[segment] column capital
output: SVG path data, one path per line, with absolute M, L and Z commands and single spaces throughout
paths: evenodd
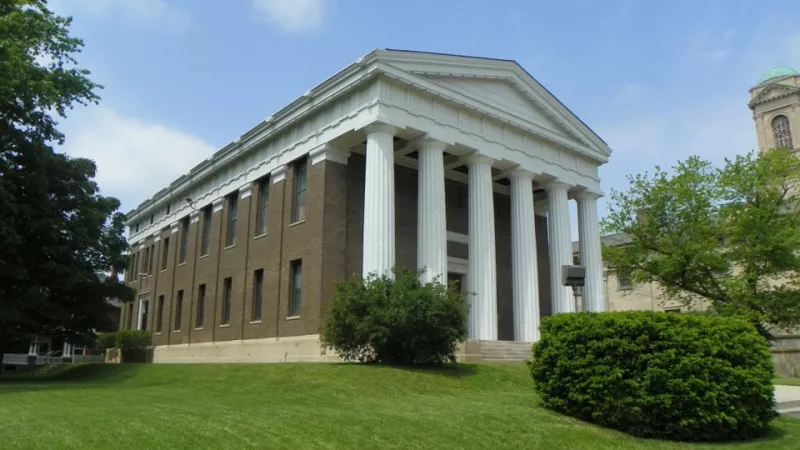
M 342 164 L 347 164 L 350 153 L 350 151 L 335 145 L 330 142 L 326 142 L 316 147 L 309 152 L 311 163 L 312 166 L 323 161 L 328 160 Z
M 535 174 L 531 172 L 524 169 L 513 169 L 507 173 L 507 177 L 510 179 L 533 180 Z
M 196 210 L 195 210 L 190 213 L 190 223 L 195 223 L 199 221 L 199 219 L 200 211 Z
M 425 149 L 429 148 L 434 149 L 438 149 L 443 151 L 448 148 L 449 144 L 431 137 L 428 135 L 426 135 L 417 142 L 417 146 L 421 149 Z
M 469 165 L 478 164 L 485 164 L 491 166 L 495 160 L 488 156 L 476 153 L 466 156 L 464 159 L 465 163 Z
M 559 191 L 563 190 L 564 191 L 568 191 L 572 186 L 569 184 L 562 181 L 555 179 L 557 180 L 552 180 L 541 184 L 546 191 L 553 191 L 557 190 Z
M 241 199 L 245 199 L 251 196 L 252 192 L 252 182 L 248 182 L 239 187 L 238 192 L 239 190 L 239 198 Z
M 382 122 L 374 122 L 370 124 L 363 127 L 363 131 L 368 134 L 375 133 L 388 133 L 393 135 L 397 132 L 398 128 L 392 125 Z
M 218 197 L 212 201 L 212 212 L 215 213 L 222 211 L 223 207 L 224 199 L 224 197 Z
M 170 233 L 177 233 L 179 230 L 180 221 L 175 221 L 170 224 Z
M 579 201 L 588 201 L 597 200 L 603 196 L 602 194 L 586 190 L 574 194 L 574 198 Z

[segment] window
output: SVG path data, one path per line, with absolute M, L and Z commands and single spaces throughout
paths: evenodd
M 161 266 L 161 270 L 166 270 L 167 268 L 167 263 L 169 251 L 169 245 L 170 241 L 168 237 L 163 239 L 162 249 Z
M 202 214 L 203 215 L 202 220 L 201 251 L 201 256 L 209 254 L 210 246 L 211 220 L 212 218 L 212 206 L 210 205 L 203 209 Z
M 138 265 L 137 256 L 138 254 L 134 253 L 133 255 L 132 253 L 131 271 L 130 280 L 133 281 L 137 279 L 138 279 L 137 271 L 138 267 L 136 266 Z
M 665 313 L 681 313 L 681 309 L 679 308 L 669 308 L 664 310 Z
M 190 219 L 188 216 L 182 219 L 181 224 L 181 228 L 180 232 L 181 234 L 180 251 L 180 255 L 179 262 L 182 263 L 186 262 L 189 233 Z
M 151 214 L 149 218 L 149 224 L 151 224 L 152 225 L 154 221 L 154 214 Z
M 155 244 L 154 244 L 150 246 L 149 258 L 148 263 L 148 268 L 147 272 L 149 275 L 152 274 L 153 268 L 153 262 L 155 251 Z
M 263 269 L 255 270 L 254 272 L 253 292 L 251 310 L 251 321 L 260 321 L 262 318 L 263 290 Z
M 168 203 L 166 206 L 166 211 L 165 215 L 169 215 L 171 211 L 171 204 Z
M 270 179 L 266 177 L 261 179 L 258 186 L 258 207 L 257 214 L 256 235 L 262 235 L 267 233 L 268 216 Z
M 224 278 L 223 287 L 222 317 L 221 324 L 225 325 L 230 323 L 231 316 L 232 290 L 232 278 Z
M 142 273 L 145 274 L 149 274 L 148 270 L 147 270 L 150 252 L 150 247 L 146 247 L 144 251 L 144 259 L 142 265 Z
M 145 331 L 148 329 L 149 309 L 149 296 L 145 295 L 140 298 L 139 311 L 139 329 Z
M 238 191 L 228 196 L 227 201 L 228 205 L 227 210 L 226 241 L 226 247 L 235 245 L 235 239 L 238 208 Z
M 793 145 L 791 132 L 789 119 L 784 115 L 778 115 L 771 121 L 773 135 L 776 148 L 785 148 L 792 149 Z
M 198 299 L 196 311 L 195 326 L 197 328 L 203 327 L 204 321 L 204 307 L 206 292 L 206 284 L 201 284 L 198 289 Z
M 302 279 L 302 260 L 297 260 L 290 263 L 290 272 L 291 276 L 290 283 L 291 283 L 290 292 L 289 316 L 299 316 L 300 314 Z
M 163 322 L 164 302 L 164 295 L 160 295 L 158 299 L 156 325 L 156 333 L 162 333 Z
M 180 331 L 181 327 L 182 311 L 184 292 L 183 290 L 178 290 L 177 295 L 175 308 L 174 325 L 174 331 Z
M 140 224 L 137 222 L 135 225 L 135 232 L 138 233 L 140 229 Z
M 618 272 L 617 277 L 618 275 L 618 289 L 622 290 L 623 289 L 629 289 L 632 285 L 629 274 L 623 274 Z
M 294 171 L 293 197 L 292 208 L 292 222 L 296 222 L 304 220 L 306 216 L 306 200 L 307 172 L 306 159 L 295 162 Z

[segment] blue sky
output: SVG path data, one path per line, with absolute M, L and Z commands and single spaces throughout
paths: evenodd
M 747 91 L 764 71 L 777 64 L 800 68 L 800 1 L 695 0 L 649 1 L 492 1 L 240 0 L 49 0 L 56 13 L 74 16 L 73 34 L 84 39 L 86 46 L 79 60 L 103 86 L 101 106 L 76 109 L 62 125 L 67 135 L 66 152 L 96 159 L 99 169 L 98 180 L 104 193 L 120 198 L 126 212 L 206 157 L 329 76 L 375 48 L 396 48 L 515 59 L 610 144 L 615 153 L 601 171 L 604 191 L 626 188 L 625 174 L 643 172 L 658 164 L 667 167 L 695 153 L 715 161 L 756 148 Z

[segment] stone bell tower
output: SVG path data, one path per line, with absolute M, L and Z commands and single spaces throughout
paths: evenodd
M 753 112 L 753 118 L 755 123 L 759 152 L 763 152 L 775 148 L 789 148 L 796 152 L 800 151 L 800 73 L 789 67 L 775 67 L 765 73 L 754 87 L 750 89 L 751 99 L 748 105 Z

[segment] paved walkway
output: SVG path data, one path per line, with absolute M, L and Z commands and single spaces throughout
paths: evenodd
M 796 417 L 800 417 L 800 386 L 795 386 L 775 385 L 775 397 L 776 399 L 778 412 Z

